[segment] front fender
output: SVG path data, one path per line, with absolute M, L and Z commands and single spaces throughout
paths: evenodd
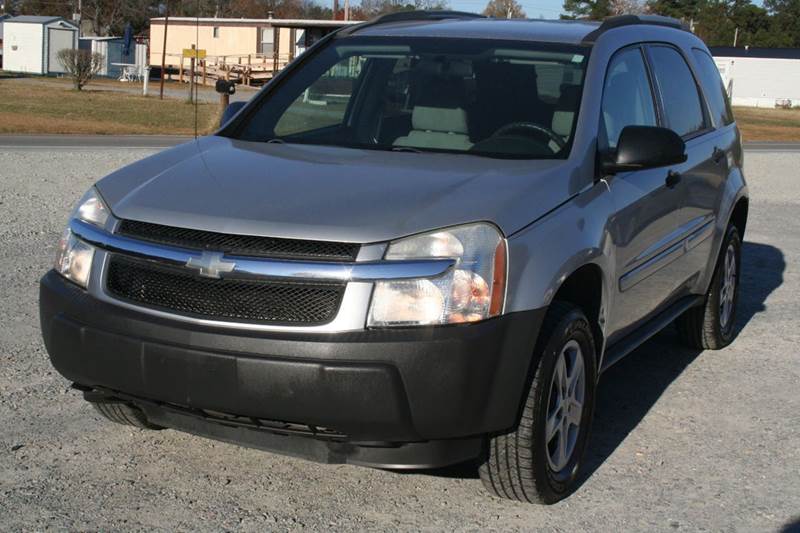
M 581 267 L 588 264 L 596 264 L 603 273 L 603 303 L 608 301 L 610 282 L 609 278 L 612 249 L 606 226 L 613 209 L 606 184 L 600 181 L 535 222 L 509 237 L 509 270 L 506 312 L 523 311 L 547 307 L 567 277 Z

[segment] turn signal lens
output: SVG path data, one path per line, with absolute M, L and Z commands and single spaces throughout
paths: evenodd
M 109 211 L 99 194 L 93 187 L 82 198 L 75 209 L 71 218 L 76 218 L 83 221 L 102 227 L 106 224 L 109 215 Z

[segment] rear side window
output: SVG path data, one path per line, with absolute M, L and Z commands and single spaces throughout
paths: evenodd
M 727 93 L 726 92 L 718 69 L 711 56 L 703 50 L 697 49 L 692 49 L 697 63 L 699 76 L 716 124 L 722 126 L 731 124 L 734 120 Z
M 602 109 L 603 132 L 606 138 L 606 146 L 612 150 L 616 147 L 620 134 L 624 127 L 633 125 L 644 126 L 657 126 L 657 118 L 649 79 L 640 48 L 631 48 L 623 50 L 615 55 L 610 64 L 607 73 L 604 87 Z
M 704 115 L 699 92 L 693 75 L 682 55 L 673 48 L 665 46 L 653 46 L 649 48 L 652 70 L 661 94 L 665 117 L 667 126 L 680 135 L 685 136 L 696 132 L 705 129 Z

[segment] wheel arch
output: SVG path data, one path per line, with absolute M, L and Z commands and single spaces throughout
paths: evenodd
M 556 301 L 568 302 L 581 309 L 589 321 L 593 333 L 595 344 L 595 358 L 599 365 L 604 346 L 605 340 L 603 325 L 605 321 L 605 307 L 607 300 L 605 288 L 603 269 L 597 263 L 586 263 L 577 268 L 565 277 L 554 293 L 551 302 Z
M 741 239 L 743 240 L 747 223 L 749 208 L 749 198 L 746 196 L 741 196 L 737 201 L 734 206 L 729 219 L 729 224 L 735 225 L 739 233 Z

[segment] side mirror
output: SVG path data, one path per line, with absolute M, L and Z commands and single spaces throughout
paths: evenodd
M 234 102 L 229 104 L 223 112 L 220 121 L 220 127 L 225 125 L 232 117 L 238 113 L 240 109 L 246 105 L 246 102 Z
M 609 153 L 602 161 L 602 170 L 607 174 L 615 174 L 619 172 L 661 167 L 682 163 L 686 161 L 685 144 L 679 135 L 670 129 L 650 126 L 627 126 L 622 131 L 615 151 Z

